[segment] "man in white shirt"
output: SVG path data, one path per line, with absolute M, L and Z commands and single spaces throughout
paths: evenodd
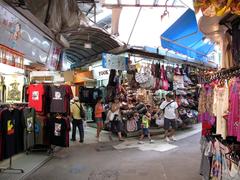
M 164 121 L 165 137 L 167 142 L 174 141 L 176 141 L 175 136 L 174 138 L 176 126 L 176 120 L 178 117 L 178 110 L 177 112 L 178 105 L 174 100 L 174 95 L 170 93 L 169 92 L 166 96 L 166 100 L 160 105 L 160 109 L 163 111 L 164 117 Z

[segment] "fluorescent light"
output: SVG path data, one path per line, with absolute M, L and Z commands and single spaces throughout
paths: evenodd
M 84 43 L 84 48 L 89 49 L 93 48 L 92 47 L 92 44 L 90 43 Z

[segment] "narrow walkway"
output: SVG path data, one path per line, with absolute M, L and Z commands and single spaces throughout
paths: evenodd
M 199 145 L 200 133 L 197 134 L 170 144 L 177 147 L 170 150 L 161 152 L 157 151 L 147 150 L 143 151 L 135 148 L 128 149 L 116 149 L 117 144 L 108 142 L 107 143 L 91 144 L 87 145 L 77 144 L 68 149 L 64 149 L 55 154 L 54 158 L 40 169 L 25 179 L 28 180 L 40 180 L 44 179 L 53 180 L 65 180 L 67 179 L 76 180 L 127 180 L 201 180 L 201 176 L 199 175 L 200 155 L 200 147 Z M 145 144 L 141 146 L 147 145 Z
M 25 173 L 23 174 L 16 174 L 0 173 L 0 179 L 9 180 L 32 179 L 44 179 L 46 178 L 50 180 L 55 179 L 66 179 L 67 176 L 60 174 L 64 172 L 73 179 L 105 180 L 112 180 L 104 176 L 112 176 L 114 173 L 118 178 L 116 179 L 121 179 L 126 176 L 129 179 L 136 177 L 147 169 L 158 171 L 166 161 L 162 158 L 170 156 L 175 158 L 174 153 L 182 150 L 185 152 L 182 142 L 188 142 L 190 137 L 197 134 L 201 131 L 201 124 L 196 124 L 190 129 L 177 132 L 177 136 L 178 142 L 170 144 L 166 143 L 161 137 L 164 135 L 154 136 L 155 143 L 151 144 L 146 140 L 146 144 L 139 145 L 136 138 L 128 138 L 125 142 L 121 143 L 118 142 L 116 137 L 113 138 L 113 142 L 109 142 L 109 136 L 108 132 L 102 132 L 102 142 L 97 144 L 96 137 L 96 129 L 89 127 L 85 129 L 86 136 L 84 144 L 80 144 L 78 141 L 70 143 L 70 148 L 62 149 L 58 147 L 53 157 L 47 155 L 47 153 L 31 153 L 29 156 L 24 153 L 17 155 L 13 157 L 13 167 L 24 169 Z M 187 144 L 186 147 L 195 147 L 192 152 L 195 153 L 195 157 L 198 161 L 200 156 L 199 149 L 199 137 L 197 137 L 195 142 Z M 0 167 L 8 165 L 9 161 L 8 160 L 0 163 Z M 148 166 L 150 160 L 153 159 L 152 165 L 156 164 L 156 167 Z M 53 172 L 44 170 L 46 167 Z M 46 165 L 39 169 L 44 163 L 48 163 Z M 147 179 L 148 177 L 143 176 L 142 178 Z M 196 168 L 198 169 L 199 165 L 198 163 Z M 176 168 L 173 163 L 174 170 Z M 194 174 L 198 176 L 198 172 Z M 170 153 L 166 156 L 165 153 Z M 144 171 L 145 165 L 147 165 Z

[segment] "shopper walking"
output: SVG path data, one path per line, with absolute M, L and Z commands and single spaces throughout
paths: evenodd
M 119 140 L 120 141 L 124 141 L 122 137 L 122 124 L 121 113 L 121 109 L 120 111 L 121 104 L 119 100 L 120 99 L 116 97 L 114 100 L 114 101 L 111 106 L 110 111 L 110 115 L 109 115 L 110 117 L 109 118 L 111 122 L 111 131 L 113 132 L 117 132 L 117 133 Z
M 143 141 L 143 140 L 145 136 L 147 136 L 150 142 L 151 143 L 155 142 L 151 139 L 150 131 L 149 130 L 149 126 L 151 119 L 151 115 L 148 111 L 144 116 L 143 114 L 141 126 L 142 128 L 142 133 L 140 137 L 140 139 L 138 143 L 141 144 L 145 143 Z
M 70 140 L 75 141 L 76 141 L 76 128 L 78 127 L 80 139 L 80 141 L 78 142 L 83 143 L 84 141 L 84 130 L 83 125 L 84 121 L 83 118 L 85 117 L 81 117 L 81 114 L 83 114 L 83 112 L 80 112 L 84 110 L 81 108 L 81 103 L 80 105 L 79 99 L 78 97 L 74 97 L 74 101 L 71 105 L 71 116 L 73 120 L 72 121 L 72 139 Z
M 100 134 L 103 128 L 103 121 L 102 114 L 104 111 L 104 109 L 102 103 L 102 97 L 98 97 L 97 102 L 97 104 L 95 106 L 95 118 L 97 125 L 97 134 L 96 136 L 99 143 L 100 140 Z
M 176 141 L 175 135 L 176 125 L 176 119 L 178 118 L 178 114 L 177 110 L 178 106 L 174 99 L 174 95 L 170 93 L 169 92 L 166 96 L 166 100 L 160 105 L 160 109 L 163 111 L 164 121 L 165 137 L 167 142 L 174 141 Z

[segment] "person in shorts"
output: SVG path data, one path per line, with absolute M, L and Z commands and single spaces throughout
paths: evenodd
M 142 125 L 141 123 L 142 129 L 142 133 L 141 135 L 138 143 L 141 144 L 145 143 L 143 141 L 143 140 L 145 136 L 147 136 L 150 142 L 151 143 L 155 142 L 151 139 L 150 131 L 149 130 L 149 126 L 151 119 L 151 115 L 148 111 L 144 116 L 143 114 L 142 121 Z
M 103 128 L 103 121 L 102 114 L 104 111 L 104 109 L 102 103 L 102 97 L 99 97 L 97 100 L 97 104 L 95 106 L 95 118 L 97 125 L 97 134 L 96 136 L 99 143 L 100 140 L 100 134 Z
M 174 99 L 174 95 L 170 93 L 169 92 L 166 96 L 166 100 L 160 105 L 160 108 L 163 112 L 164 117 L 164 121 L 165 137 L 167 142 L 174 141 L 176 141 L 175 135 L 176 125 L 176 120 L 178 117 L 178 113 L 177 111 L 178 105 L 175 101 Z

